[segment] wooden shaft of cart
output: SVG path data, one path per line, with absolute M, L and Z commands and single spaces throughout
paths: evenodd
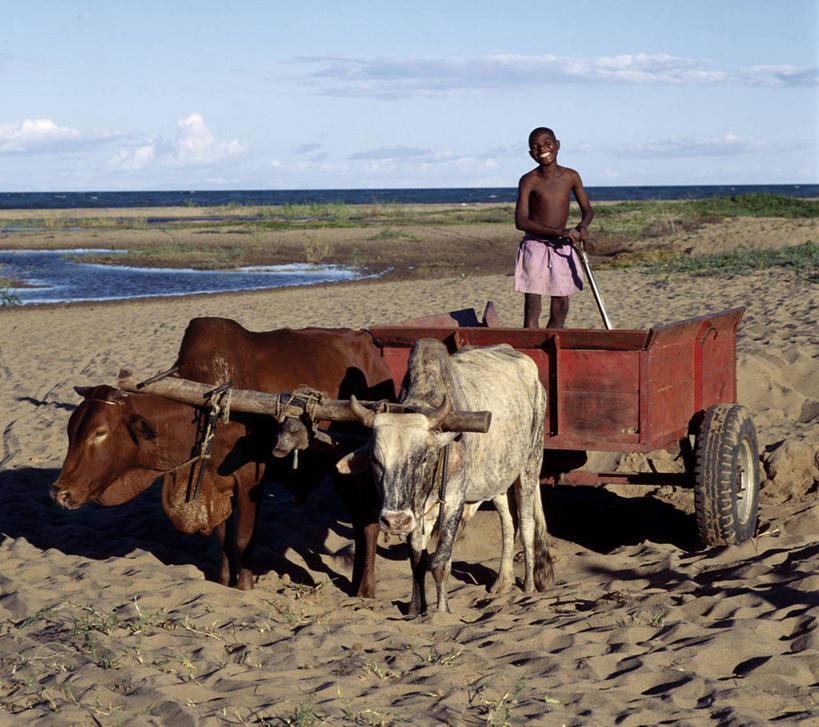
M 577 249 L 580 259 L 592 289 L 593 294 L 604 324 L 606 330 L 611 330 L 613 327 L 608 316 L 599 291 L 592 273 L 588 259 L 584 249 L 581 247 Z
M 174 377 L 167 377 L 139 387 L 140 382 L 129 374 L 119 378 L 119 387 L 126 391 L 151 393 L 184 403 L 201 406 L 207 403 L 208 396 L 214 391 L 215 386 Z M 283 392 L 274 394 L 233 388 L 230 393 L 230 409 L 245 413 L 265 415 L 279 417 L 284 401 L 291 405 L 298 396 Z M 488 431 L 491 421 L 491 411 L 450 411 L 441 424 L 441 428 L 448 431 L 455 431 L 484 433 Z M 316 420 L 347 422 L 359 421 L 348 400 L 322 399 L 309 406 Z M 379 412 L 400 413 L 431 413 L 432 410 L 411 409 L 396 403 L 359 401 L 361 405 Z

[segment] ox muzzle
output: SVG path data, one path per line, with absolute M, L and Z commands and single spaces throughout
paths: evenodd
M 417 522 L 415 515 L 411 510 L 406 509 L 397 511 L 382 510 L 379 519 L 379 526 L 382 531 L 388 534 L 397 535 L 406 535 L 414 530 Z
M 287 417 L 279 427 L 272 451 L 273 455 L 278 458 L 282 458 L 288 455 L 292 450 L 303 450 L 308 448 L 309 444 L 309 435 L 305 424 L 301 421 L 295 418 Z
M 81 507 L 82 503 L 77 502 L 73 499 L 70 491 L 62 486 L 58 480 L 50 487 L 50 496 L 54 503 L 66 510 L 73 510 Z

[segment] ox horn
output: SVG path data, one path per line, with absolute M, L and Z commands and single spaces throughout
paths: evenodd
M 350 408 L 363 425 L 369 428 L 373 428 L 375 412 L 363 406 L 353 394 L 350 395 Z
M 431 430 L 438 429 L 450 412 L 451 407 L 450 402 L 446 394 L 444 394 L 441 404 L 435 409 L 426 415 L 428 420 L 428 429 Z

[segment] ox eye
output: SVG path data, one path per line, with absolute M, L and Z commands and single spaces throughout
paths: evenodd
M 96 431 L 93 435 L 93 439 L 98 440 L 100 440 L 104 438 L 108 435 L 108 433 L 107 429 L 101 429 Z

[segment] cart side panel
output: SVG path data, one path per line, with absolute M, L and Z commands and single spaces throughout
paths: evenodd
M 664 448 L 672 446 L 686 434 L 690 417 L 695 410 L 694 405 L 694 390 L 690 380 L 684 384 L 678 384 L 649 392 L 647 396 L 643 397 L 649 410 L 648 418 L 650 423 L 641 436 L 641 440 L 650 450 Z
M 695 354 L 696 367 L 701 373 L 700 399 L 696 410 L 704 410 L 715 404 L 736 402 L 736 338 L 734 329 L 719 326 L 720 321 L 710 322 L 696 339 Z
M 705 323 L 720 330 L 734 330 L 734 335 L 745 310 L 743 307 L 703 315 L 698 317 L 666 324 L 656 325 L 649 330 L 646 348 L 650 348 L 656 345 L 665 345 L 671 340 L 679 340 L 683 338 L 693 338 Z
M 647 380 L 651 390 L 660 390 L 670 386 L 679 385 L 693 387 L 694 375 L 694 365 L 692 339 L 688 338 L 650 349 L 648 353 L 648 361 Z
M 646 370 L 641 385 L 641 443 L 652 448 L 667 447 L 687 434 L 690 419 L 714 404 L 735 401 L 736 391 L 735 381 L 736 330 L 744 309 L 735 309 L 729 311 L 653 328 L 650 333 L 644 364 Z
M 558 437 L 563 433 L 569 435 L 574 439 L 587 442 L 589 449 L 601 448 L 598 445 L 604 442 L 619 443 L 636 442 L 639 429 L 639 407 L 637 396 L 633 394 L 613 392 L 603 392 L 563 391 L 559 402 L 560 414 Z M 558 446 L 558 441 L 551 446 Z
M 546 414 L 544 424 L 544 439 L 550 438 L 559 429 L 558 414 L 559 410 L 558 403 L 559 392 L 557 386 L 556 350 L 550 346 L 550 350 L 532 348 L 516 349 L 534 361 L 538 370 L 538 376 L 547 393 Z
M 560 363 L 561 387 L 571 391 L 596 392 L 608 393 L 615 392 L 637 394 L 639 387 L 639 372 L 638 363 L 639 351 L 569 350 L 560 347 Z
M 672 445 L 686 433 L 689 418 L 694 411 L 695 393 L 695 377 L 692 332 L 681 326 L 677 331 L 678 336 L 669 336 L 663 345 L 655 346 L 645 352 L 642 359 L 641 406 L 641 442 L 650 448 L 657 449 Z
M 559 417 L 558 436 L 570 433 L 575 437 L 592 442 L 602 440 L 614 442 L 632 442 L 639 430 L 639 351 L 575 350 L 558 348 L 558 378 L 557 385 Z

